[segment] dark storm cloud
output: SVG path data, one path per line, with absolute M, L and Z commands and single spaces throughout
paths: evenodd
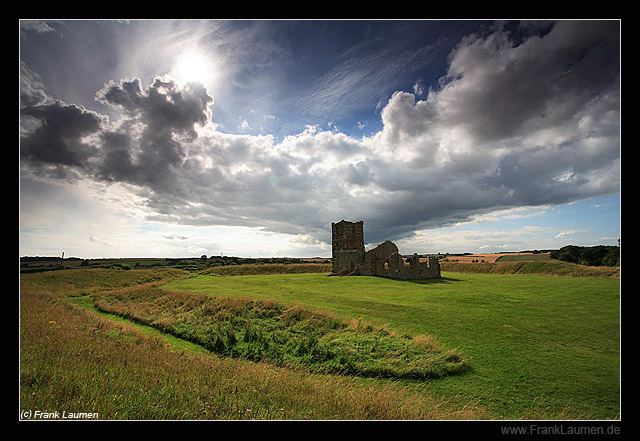
M 209 106 L 213 99 L 202 85 L 193 83 L 180 85 L 168 77 L 158 77 L 144 90 L 139 79 L 124 80 L 119 83 L 110 82 L 95 95 L 97 100 L 121 111 L 122 117 L 112 124 L 107 117 L 73 104 L 67 104 L 49 97 L 44 90 L 41 80 L 23 64 L 21 79 L 21 138 L 20 153 L 25 169 L 33 168 L 41 178 L 82 175 L 108 181 L 123 182 L 149 188 L 156 192 L 178 193 L 186 191 L 178 185 L 181 169 L 186 160 L 186 147 L 198 137 L 194 125 L 204 126 L 210 118 Z
M 56 165 L 85 166 L 87 161 L 96 154 L 96 148 L 88 143 L 83 142 L 83 138 L 100 130 L 102 119 L 99 115 L 75 105 L 69 105 L 58 101 L 51 103 L 26 107 L 20 110 L 24 117 L 33 119 L 32 123 L 40 125 L 31 133 L 22 139 L 21 146 L 21 156 L 28 161 L 35 163 L 47 163 Z
M 451 125 L 465 125 L 477 142 L 494 141 L 563 123 L 575 117 L 587 103 L 600 93 L 604 87 L 617 83 L 619 51 L 618 22 L 568 22 L 559 23 L 547 34 L 542 37 L 535 35 L 516 46 L 507 32 L 499 30 L 480 40 L 473 35 L 466 37 L 452 55 L 447 80 L 452 80 L 439 92 L 437 100 L 443 108 L 442 117 Z
M 169 187 L 183 164 L 186 154 L 184 144 L 193 141 L 197 136 L 194 125 L 205 125 L 210 116 L 208 108 L 213 99 L 202 85 L 191 83 L 183 86 L 168 78 L 157 78 L 144 91 L 138 78 L 118 83 L 111 82 L 95 95 L 99 101 L 123 110 L 124 117 L 115 131 L 103 133 L 104 161 L 100 164 L 98 175 L 106 179 L 121 180 L 143 186 L 147 185 L 152 188 Z
M 139 79 L 117 83 L 111 82 L 98 92 L 97 99 L 102 102 L 122 108 L 130 117 L 139 118 L 146 126 L 149 132 L 157 132 L 183 134 L 192 138 L 196 136 L 193 124 L 206 125 L 209 116 L 208 107 L 214 100 L 200 83 L 190 83 L 184 86 L 180 85 L 174 80 L 169 77 L 156 77 L 151 85 L 143 90 Z
M 97 147 L 86 141 L 85 138 L 100 131 L 105 118 L 97 113 L 73 104 L 69 105 L 61 101 L 49 99 L 38 76 L 29 70 L 25 65 L 21 65 L 20 111 L 21 117 L 21 139 L 20 152 L 21 160 L 34 167 L 49 166 L 57 167 L 60 172 L 59 166 L 77 167 L 82 168 L 87 166 L 89 160 L 97 154 Z
M 383 130 L 369 138 L 358 139 L 314 127 L 276 142 L 269 136 L 246 136 L 221 133 L 210 124 L 213 99 L 204 87 L 194 83 L 180 84 L 169 77 L 158 77 L 145 87 L 138 78 L 108 83 L 95 95 L 101 104 L 119 110 L 120 117 L 111 121 L 92 111 L 48 98 L 38 78 L 26 71 L 21 92 L 21 155 L 24 167 L 51 165 L 105 182 L 132 184 L 132 191 L 144 199 L 149 219 L 166 222 L 202 225 L 245 225 L 282 233 L 305 234 L 327 241 L 330 221 L 364 219 L 368 243 L 405 237 L 418 229 L 449 225 L 492 210 L 568 202 L 619 191 L 620 155 L 619 122 L 619 23 L 615 22 L 562 22 L 545 25 L 543 30 L 527 25 L 517 29 L 517 38 L 502 26 L 465 37 L 449 56 L 449 69 L 437 88 L 432 88 L 423 101 L 410 92 L 395 92 L 381 112 Z M 349 78 L 357 78 L 346 61 L 336 78 L 335 90 L 348 90 Z

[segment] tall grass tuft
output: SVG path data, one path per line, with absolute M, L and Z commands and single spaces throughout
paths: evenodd
M 101 311 L 120 315 L 198 344 L 217 354 L 273 363 L 283 366 L 303 367 L 315 372 L 334 373 L 376 377 L 427 379 L 462 373 L 469 367 L 463 356 L 437 343 L 432 336 L 414 340 L 406 336 L 401 337 L 390 334 L 385 329 L 359 323 L 354 327 L 331 315 L 317 312 L 297 306 L 287 307 L 278 303 L 223 297 L 217 298 L 201 294 L 168 292 L 154 284 L 125 288 L 95 295 L 95 305 Z

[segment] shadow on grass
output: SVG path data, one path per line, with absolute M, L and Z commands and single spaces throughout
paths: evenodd
M 404 280 L 381 276 L 337 276 L 329 274 L 328 276 L 333 277 L 366 277 L 379 278 L 401 283 L 407 282 L 424 285 L 439 284 L 448 284 L 457 282 L 461 282 L 463 280 L 450 277 L 445 277 L 426 279 L 416 279 L 412 280 L 410 279 Z
M 426 279 L 418 280 L 399 280 L 397 281 L 407 282 L 424 285 L 439 284 L 448 284 L 462 281 L 459 279 L 448 277 L 441 277 L 439 278 Z

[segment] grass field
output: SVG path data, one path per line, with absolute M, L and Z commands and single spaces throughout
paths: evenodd
M 192 276 L 185 272 L 95 270 L 91 269 L 25 275 L 21 277 L 21 410 L 40 409 L 97 412 L 105 419 L 251 419 L 616 419 L 620 417 L 620 286 L 616 279 L 508 274 L 482 274 L 443 272 L 443 279 L 418 282 L 405 282 L 366 277 L 328 277 L 321 273 L 221 276 L 214 273 Z M 96 312 L 93 301 L 135 290 L 130 286 L 153 287 L 152 293 L 184 298 L 231 298 L 238 302 L 261 301 L 311 311 L 350 323 L 367 323 L 401 337 L 432 336 L 443 351 L 456 351 L 469 367 L 461 373 L 428 379 L 394 379 L 312 373 L 303 367 L 285 368 L 274 364 L 211 354 L 201 347 L 150 328 Z

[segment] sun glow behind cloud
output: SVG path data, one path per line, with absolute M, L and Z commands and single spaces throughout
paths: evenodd
M 185 82 L 199 82 L 205 85 L 209 85 L 215 78 L 215 72 L 214 65 L 206 55 L 195 50 L 191 50 L 183 53 L 179 56 L 172 73 L 178 80 Z

